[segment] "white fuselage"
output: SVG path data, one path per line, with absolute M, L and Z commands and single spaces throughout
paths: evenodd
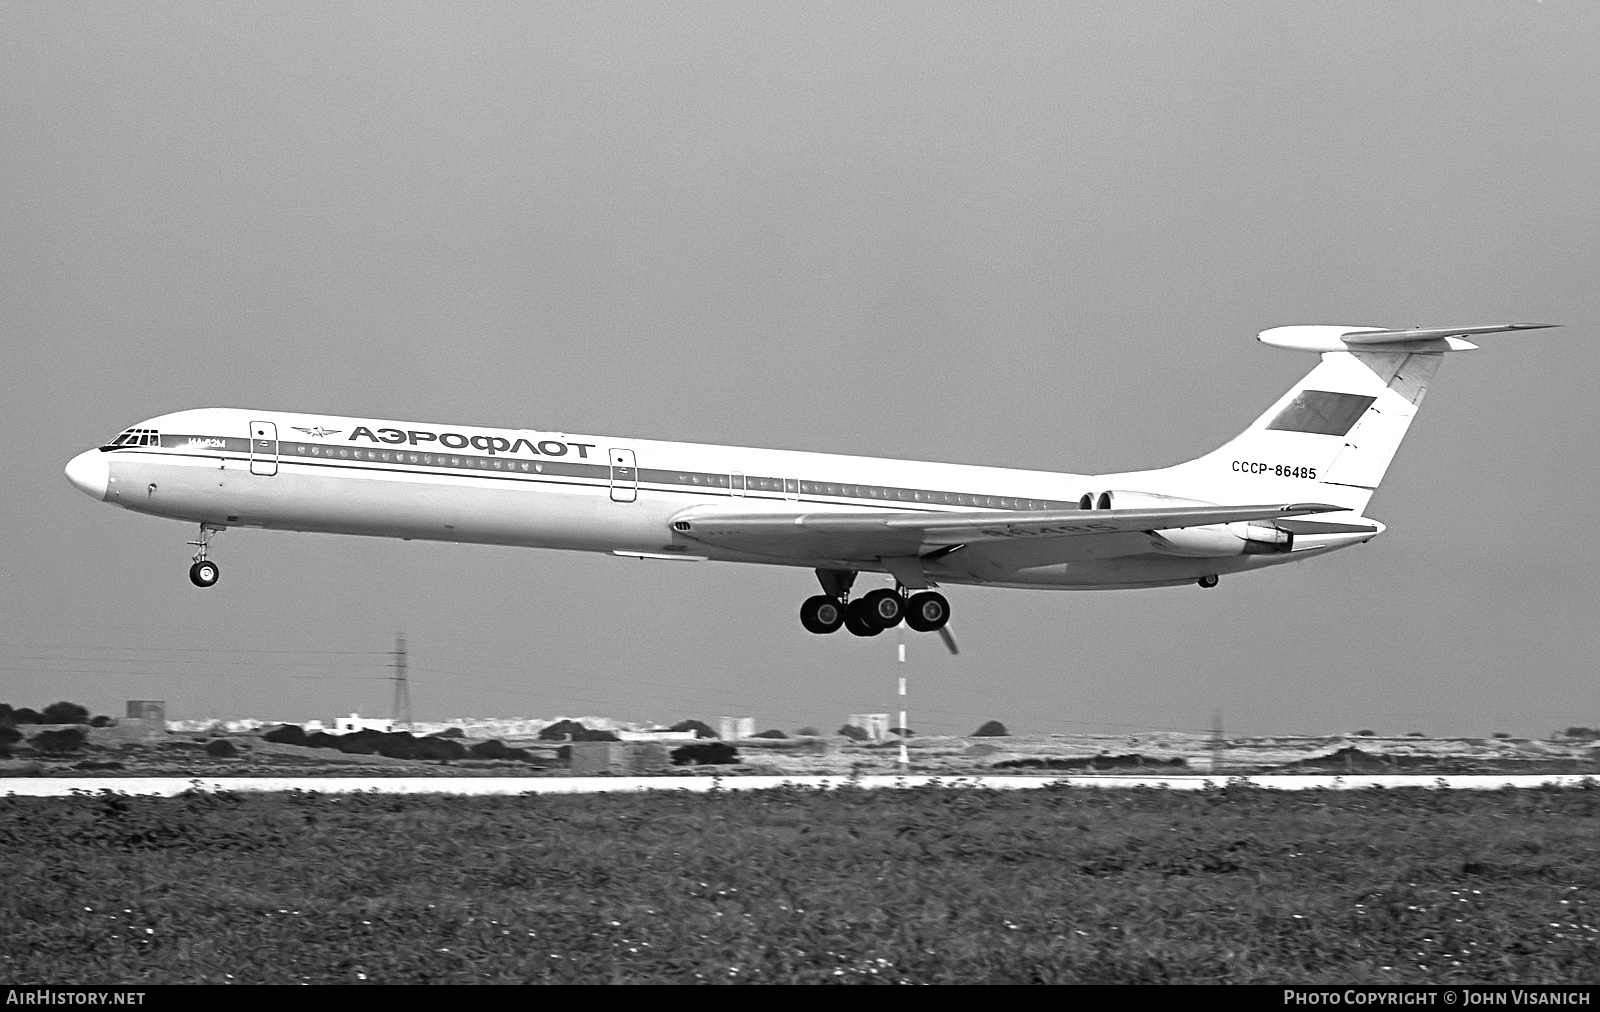
M 859 560 L 784 557 L 710 547 L 687 540 L 673 531 L 673 518 L 687 510 L 801 514 L 834 511 L 978 512 L 1076 509 L 1081 497 L 1106 491 L 1109 478 L 1062 473 L 539 431 L 390 421 L 211 407 L 177 412 L 141 422 L 119 445 L 82 454 L 67 472 L 84 491 L 127 509 L 216 528 L 244 527 L 587 551 L 647 558 L 735 561 L 821 568 L 878 569 Z M 1236 572 L 1286 562 L 1371 537 L 1305 537 L 1292 553 L 1224 558 L 1172 558 L 1148 551 L 1137 537 L 1107 548 L 1105 557 L 1043 563 L 1035 557 L 1008 570 L 1004 544 L 981 558 L 953 557 L 928 573 L 940 582 L 1075 589 L 1175 585 L 1209 574 Z M 1188 496 L 1194 488 L 1161 488 L 1160 472 L 1145 472 L 1135 489 Z M 1281 490 L 1262 485 L 1260 502 Z

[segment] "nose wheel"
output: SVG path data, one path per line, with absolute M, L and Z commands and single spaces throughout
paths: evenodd
M 193 557 L 193 563 L 189 570 L 189 578 L 194 585 L 201 588 L 207 588 L 216 584 L 220 576 L 220 570 L 217 564 L 208 560 L 207 555 L 210 537 L 222 529 L 201 524 L 197 540 L 187 543 L 197 549 Z
M 220 575 L 219 568 L 214 562 L 207 561 L 193 563 L 189 571 L 189 578 L 196 587 L 206 588 L 212 586 L 218 581 Z

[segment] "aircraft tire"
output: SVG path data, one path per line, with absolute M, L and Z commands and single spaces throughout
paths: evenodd
M 817 634 L 826 634 L 836 632 L 846 621 L 846 609 L 839 601 L 832 597 L 824 595 L 817 595 L 806 600 L 801 607 L 801 623 L 807 631 Z
M 193 564 L 189 571 L 189 578 L 194 585 L 201 588 L 207 588 L 216 584 L 220 576 L 220 570 L 216 563 L 208 561 L 203 561 Z
M 905 614 L 905 601 L 896 591 L 885 589 L 878 589 L 863 595 L 864 608 L 870 615 L 872 622 L 884 630 L 899 625 Z
M 884 629 L 874 621 L 872 612 L 867 608 L 865 598 L 860 598 L 850 603 L 847 608 L 844 625 L 847 630 L 858 637 L 869 637 L 879 635 Z
M 1199 577 L 1196 583 L 1202 588 L 1209 589 L 1216 587 L 1219 582 L 1219 577 L 1215 574 Z
M 950 615 L 950 608 L 947 600 L 941 594 L 930 591 L 914 595 L 907 604 L 905 620 L 908 627 L 919 632 L 932 632 L 942 628 L 948 622 Z

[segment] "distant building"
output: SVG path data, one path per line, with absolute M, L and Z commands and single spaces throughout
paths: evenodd
M 720 728 L 719 735 L 722 740 L 732 740 L 753 737 L 755 733 L 755 723 L 753 717 L 734 717 L 722 716 L 720 720 Z
M 889 735 L 890 717 L 888 713 L 878 713 L 874 714 L 849 714 L 848 723 L 861 728 L 866 732 L 870 741 L 877 742 L 886 741 Z
M 136 719 L 150 721 L 154 727 L 163 727 L 166 719 L 166 702 L 159 700 L 126 700 L 126 717 Z
M 570 772 L 574 777 L 609 773 L 616 774 L 646 775 L 663 771 L 670 766 L 670 756 L 665 746 L 659 743 L 618 741 L 614 742 L 575 742 L 569 745 L 571 760 Z
M 346 717 L 336 718 L 334 727 L 330 733 L 341 734 L 365 730 L 371 730 L 389 733 L 395 729 L 396 721 L 391 718 L 362 718 L 355 712 Z
M 614 731 L 622 741 L 627 742 L 639 741 L 644 742 L 693 742 L 698 737 L 694 731 L 677 732 L 666 729 L 651 729 L 636 731 L 620 730 Z

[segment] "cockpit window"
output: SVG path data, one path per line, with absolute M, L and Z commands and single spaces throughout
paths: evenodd
M 110 445 L 115 446 L 160 446 L 160 441 L 159 431 L 154 429 L 138 428 L 132 428 L 121 433 Z

